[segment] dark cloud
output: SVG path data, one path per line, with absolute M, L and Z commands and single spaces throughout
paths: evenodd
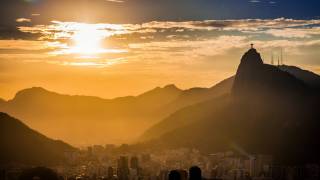
M 320 0 L 310 0 L 306 1 L 298 0 L 286 0 L 276 1 L 262 0 L 258 3 L 252 3 L 248 0 L 127 0 L 120 3 L 111 2 L 106 0 L 35 0 L 31 1 L 15 0 L 2 0 L 0 10 L 0 22 L 9 24 L 13 22 L 18 18 L 31 18 L 34 23 L 45 23 L 54 19 L 64 21 L 82 21 L 101 22 L 124 23 L 139 23 L 154 20 L 194 20 L 219 19 L 274 18 L 283 17 L 297 19 L 310 19 L 320 17 Z M 40 14 L 40 16 L 32 16 L 32 14 Z
M 13 26 L 0 25 L 0 40 L 17 39 L 34 40 L 39 38 L 42 35 L 38 34 L 34 34 L 26 32 L 21 32 L 17 27 Z

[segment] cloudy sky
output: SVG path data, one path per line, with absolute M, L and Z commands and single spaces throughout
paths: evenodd
M 320 0 L 314 0 L 303 1 L 299 0 L 143 0 L 2 0 L 0 10 L 0 98 L 11 99 L 18 90 L 35 86 L 40 86 L 53 91 L 69 94 L 93 95 L 108 98 L 138 94 L 155 87 L 173 83 L 184 89 L 194 87 L 209 87 L 222 80 L 234 74 L 242 54 L 250 47 L 249 43 L 254 43 L 266 63 L 270 63 L 273 55 L 275 63 L 283 50 L 285 64 L 299 66 L 320 74 Z

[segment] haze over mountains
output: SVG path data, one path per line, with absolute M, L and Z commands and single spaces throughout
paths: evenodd
M 210 98 L 219 96 L 229 92 L 232 84 L 232 78 L 222 82 L 211 88 L 195 88 L 186 90 L 182 90 L 173 85 L 169 85 L 162 88 L 158 87 L 140 95 L 135 97 L 130 96 L 113 99 L 104 99 L 96 97 L 64 95 L 49 91 L 39 87 L 36 87 L 19 91 L 13 99 L 6 102 L 0 102 L 0 111 L 8 113 L 22 120 L 30 126 L 51 137 L 62 139 L 67 142 L 76 145 L 100 144 L 111 143 L 124 143 L 131 142 L 141 135 L 146 129 L 175 111 L 181 108 Z
M 215 152 L 233 149 L 246 156 L 257 153 L 273 154 L 276 163 L 295 164 L 310 162 L 319 162 L 320 158 L 318 154 L 320 145 L 318 139 L 320 128 L 320 114 L 318 110 L 320 100 L 319 91 L 315 84 L 319 82 L 314 74 L 294 67 L 284 66 L 274 66 L 263 63 L 259 53 L 254 49 L 250 49 L 242 58 L 234 82 L 232 89 L 230 94 L 222 96 L 191 106 L 182 109 L 172 114 L 167 118 L 151 128 L 143 135 L 143 139 L 151 139 L 146 145 L 153 147 L 195 147 L 204 152 Z M 310 78 L 313 81 L 305 81 Z
M 37 87 L 19 91 L 13 99 L 8 101 L 0 100 L 0 111 L 5 112 L 22 120 L 26 124 L 49 137 L 62 140 L 72 144 L 81 145 L 134 142 L 139 136 L 139 142 L 138 146 L 159 148 L 182 147 L 195 147 L 204 152 L 214 152 L 234 149 L 243 154 L 248 156 L 252 153 L 264 153 L 274 155 L 277 162 L 286 163 L 299 163 L 319 161 L 320 157 L 317 153 L 320 147 L 317 138 L 320 131 L 319 121 L 320 115 L 318 111 L 320 100 L 319 92 L 320 76 L 293 66 L 274 66 L 263 63 L 259 53 L 254 49 L 250 49 L 242 58 L 236 75 L 225 80 L 210 88 L 194 88 L 187 90 L 182 90 L 173 85 L 169 85 L 162 88 L 158 87 L 135 97 L 124 97 L 113 99 L 104 99 L 96 97 L 63 95 Z M 1 114 L 2 132 L 6 138 L 2 139 L 0 144 L 9 148 L 24 149 L 24 147 L 31 148 L 26 153 L 42 151 L 36 154 L 48 152 L 49 156 L 41 159 L 50 162 L 54 156 L 60 158 L 62 151 L 73 149 L 72 147 L 61 142 L 51 140 L 30 129 L 19 121 L 5 114 Z M 20 155 L 17 150 L 14 156 L 8 156 L 9 161 Z M 32 158 L 21 160 L 25 162 L 36 161 Z M 24 144 L 19 140 L 30 137 Z M 8 141 L 10 136 L 14 137 L 12 141 Z
M 36 87 L 19 91 L 13 99 L 8 101 L 0 100 L 0 111 L 8 113 L 22 120 L 30 126 L 51 137 L 63 140 L 74 145 L 102 144 L 109 143 L 123 143 L 134 142 L 139 136 L 142 141 L 154 138 L 172 130 L 203 118 L 210 114 L 216 115 L 217 109 L 221 109 L 222 105 L 226 98 L 231 92 L 232 87 L 234 87 L 233 94 L 238 93 L 243 90 L 236 90 L 239 83 L 241 87 L 250 86 L 245 91 L 251 94 L 256 92 L 258 97 L 265 90 L 269 93 L 274 94 L 274 86 L 280 87 L 284 87 L 284 95 L 295 89 L 296 85 L 290 86 L 295 82 L 300 85 L 314 88 L 318 88 L 320 83 L 320 77 L 312 72 L 306 71 L 296 67 L 283 65 L 277 67 L 269 65 L 263 64 L 258 55 L 249 58 L 249 63 L 242 64 L 238 71 L 236 84 L 233 86 L 234 77 L 231 77 L 219 83 L 211 88 L 194 88 L 186 90 L 182 90 L 173 85 L 169 85 L 162 88 L 158 87 L 140 95 L 135 97 L 130 96 L 111 99 L 104 99 L 96 97 L 82 96 L 73 96 L 60 94 Z M 257 83 L 261 83 L 265 87 L 259 90 L 252 88 Z M 257 78 L 247 82 L 248 77 Z M 250 72 L 257 75 L 249 74 L 246 78 L 246 72 Z M 261 77 L 262 70 L 264 77 Z M 270 80 L 270 84 L 265 82 Z M 278 85 L 273 83 L 278 81 Z M 218 101 L 223 101 L 219 105 Z M 278 80 L 284 77 L 286 77 L 282 80 Z

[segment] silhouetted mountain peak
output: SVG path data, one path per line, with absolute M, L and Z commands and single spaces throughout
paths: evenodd
M 171 84 L 164 86 L 163 90 L 164 89 L 169 90 L 175 90 L 180 91 L 180 89 L 175 86 L 177 85 L 172 84 Z
M 182 91 L 182 90 L 178 88 L 173 84 L 170 84 L 163 87 L 164 88 L 158 87 L 157 87 L 140 95 L 139 97 L 147 97 L 152 96 L 158 94 L 175 93 L 173 94 L 181 93 Z
M 264 64 L 259 53 L 258 53 L 256 49 L 252 48 L 244 54 L 242 58 L 236 74 L 235 81 L 233 87 L 233 93 L 241 96 L 243 95 L 256 94 L 260 97 L 265 97 L 262 95 L 268 95 L 266 96 L 277 94 L 281 96 L 282 93 L 288 93 L 303 92 L 305 89 L 305 83 L 297 78 L 293 75 L 287 72 L 281 70 L 277 67 L 272 65 Z
M 263 61 L 261 57 L 260 53 L 258 53 L 256 49 L 252 48 L 250 49 L 242 56 L 241 61 L 239 68 L 243 66 L 247 67 L 251 67 L 253 68 L 259 66 L 263 64 Z
M 41 87 L 34 87 L 25 89 L 22 90 L 17 92 L 14 98 L 15 99 L 23 97 L 34 96 L 34 95 L 47 94 L 54 93 L 52 92 L 51 92 Z
M 47 92 L 49 91 L 41 87 L 30 87 L 32 88 L 27 88 L 20 91 L 17 93 L 21 92 L 25 92 L 23 91 L 27 92 L 29 91 L 38 92 L 36 91 L 40 92 L 38 91 Z

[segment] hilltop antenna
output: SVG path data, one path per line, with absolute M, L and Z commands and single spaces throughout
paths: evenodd
M 280 57 L 278 55 L 278 66 L 280 66 Z
M 283 50 L 282 46 L 280 52 L 281 58 L 280 62 L 282 66 L 283 64 Z

